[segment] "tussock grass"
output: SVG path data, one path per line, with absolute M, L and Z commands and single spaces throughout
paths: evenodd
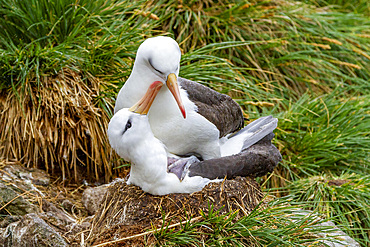
M 143 40 L 147 32 L 144 23 L 147 19 L 136 12 L 142 6 L 140 1 L 131 2 L 121 1 L 88 1 L 84 0 L 74 1 L 70 0 L 56 1 L 49 1 L 45 0 L 35 1 L 2 0 L 0 14 L 1 18 L 0 23 L 1 28 L 0 33 L 0 72 L 3 77 L 1 87 L 8 87 L 14 84 L 23 83 L 27 80 L 35 78 L 38 80 L 29 80 L 36 84 L 40 83 L 40 76 L 54 74 L 65 67 L 86 71 L 96 76 L 101 74 L 110 75 L 120 73 L 120 77 L 128 76 L 128 72 L 122 72 L 121 68 L 125 66 L 127 70 L 131 65 L 130 59 L 120 59 L 126 57 L 133 57 L 139 42 Z
M 309 2 L 321 7 L 328 6 L 342 12 L 352 12 L 365 15 L 370 16 L 370 4 L 368 1 L 364 0 L 349 1 L 341 0 L 309 0 L 306 2 Z
M 327 174 L 320 175 L 294 181 L 285 188 L 289 191 L 289 198 L 294 201 L 305 202 L 305 207 L 333 219 L 338 224 L 343 226 L 347 232 L 348 232 L 365 246 L 370 242 L 370 233 L 369 222 L 370 210 L 368 206 L 370 201 L 370 179 L 369 175 L 361 175 L 354 173 L 343 173 L 338 176 Z
M 202 218 L 193 222 L 190 218 L 177 228 L 173 228 L 168 224 L 164 224 L 162 228 L 158 229 L 153 233 L 156 240 L 156 244 L 160 246 L 266 246 L 323 246 L 323 240 L 330 240 L 336 242 L 335 238 L 329 237 L 335 229 L 324 224 L 327 220 L 318 217 L 311 211 L 306 211 L 290 204 L 285 200 L 275 199 L 266 204 L 262 203 L 251 212 L 248 216 L 237 219 L 236 212 L 231 212 L 227 214 L 221 214 L 217 211 L 213 210 L 211 205 L 207 213 L 201 212 Z M 322 237 L 322 232 L 326 232 L 326 238 Z
M 263 185 L 268 189 L 277 187 L 276 196 L 291 195 L 293 200 L 310 201 L 304 207 L 315 209 L 342 224 L 347 233 L 366 245 L 370 223 L 360 218 L 369 213 L 358 205 L 368 199 L 360 193 L 368 190 L 369 154 L 370 33 L 369 2 L 360 0 L 353 3 L 338 0 L 318 1 L 311 0 L 303 1 L 284 0 L 280 1 L 188 1 L 92 1 L 0 0 L 0 79 L 1 111 L 0 156 L 8 161 L 19 161 L 29 166 L 44 167 L 50 171 L 60 171 L 65 178 L 79 174 L 79 165 L 86 166 L 87 175 L 96 179 L 103 174 L 107 181 L 113 176 L 112 165 L 119 163 L 107 145 L 105 132 L 117 92 L 130 73 L 137 48 L 147 37 L 164 34 L 171 36 L 177 40 L 183 53 L 180 76 L 198 81 L 233 97 L 242 107 L 247 117 L 253 120 L 263 115 L 272 114 L 280 119 L 275 141 L 283 155 L 283 162 Z M 229 244 L 240 245 L 246 244 L 300 245 L 309 239 L 303 230 L 292 223 L 270 224 L 268 218 L 276 219 L 272 211 L 266 212 L 266 218 L 243 219 L 245 223 L 228 223 L 228 217 L 211 215 L 214 219 L 199 225 L 195 223 L 170 234 L 166 230 L 155 236 L 164 245 L 180 243 L 203 244 L 216 244 L 219 238 Z M 354 182 L 336 187 L 322 181 L 348 178 Z M 330 215 L 320 203 L 323 198 L 329 202 Z M 284 231 L 289 233 L 305 237 L 295 239 L 284 236 Z M 205 231 L 209 231 L 206 239 L 201 239 L 197 233 Z M 248 228 L 249 223 L 263 228 Z M 269 234 L 260 237 L 264 230 Z M 251 236 L 247 242 L 243 236 Z M 66 77 L 57 81 L 64 73 Z M 357 188 L 357 194 L 350 187 Z M 353 197 L 359 202 L 353 204 Z M 225 226 L 225 232 L 219 226 Z
M 78 171 L 79 165 L 86 166 L 87 177 L 99 180 L 102 175 L 108 181 L 112 175 L 112 162 L 116 162 L 117 158 L 110 149 L 106 136 L 106 131 L 113 103 L 112 99 L 117 89 L 114 84 L 104 82 L 103 78 L 109 76 L 111 82 L 116 82 L 120 78 L 128 76 L 132 61 L 130 57 L 134 56 L 138 40 L 142 40 L 146 32 L 142 25 L 147 18 L 135 13 L 141 2 L 132 3 L 111 1 L 31 1 L 2 0 L 0 14 L 0 87 L 2 96 L 0 109 L 3 126 L 0 141 L 0 153 L 8 160 L 18 160 L 30 166 L 43 167 L 54 172 L 62 172 L 63 178 L 73 177 L 77 179 L 79 174 L 84 174 Z M 120 57 L 126 57 L 123 61 Z
M 0 139 L 1 143 L 0 156 L 5 157 L 7 161 L 18 161 L 30 167 L 37 166 L 42 167 L 51 173 L 61 172 L 63 181 L 68 180 L 72 177 L 77 181 L 88 178 L 101 181 L 100 177 L 105 174 L 107 180 L 112 174 L 110 161 L 118 159 L 117 155 L 110 150 L 105 129 L 100 126 L 107 126 L 109 119 L 108 113 L 99 107 L 95 99 L 100 93 L 101 82 L 93 77 L 86 78 L 74 71 L 64 70 L 54 78 L 46 77 L 42 80 L 43 88 L 32 87 L 30 91 L 23 92 L 20 88 L 17 94 L 3 92 L 0 96 L 0 106 L 2 113 L 0 117 L 1 127 Z
M 370 119 L 368 115 L 370 108 L 370 102 L 366 96 L 351 96 L 350 94 L 340 93 L 337 89 L 330 94 L 324 95 L 314 98 L 307 93 L 296 102 L 290 104 L 280 117 L 280 127 L 281 131 L 277 132 L 277 139 L 285 158 L 284 166 L 290 173 L 289 177 L 294 180 L 304 176 L 308 176 L 317 175 L 323 172 L 331 172 L 335 174 L 339 174 L 343 171 L 349 171 L 361 174 L 369 174 L 369 150 L 370 144 L 369 133 Z
M 369 19 L 349 13 L 330 13 L 319 11 L 311 6 L 297 2 L 281 1 L 277 3 L 262 1 L 252 1 L 252 3 L 224 1 L 218 4 L 212 1 L 208 1 L 202 4 L 194 2 L 180 3 L 176 1 L 165 3 L 159 1 L 150 3 L 147 8 L 164 20 L 163 28 L 167 31 L 172 32 L 185 53 L 213 43 L 228 42 L 234 42 L 235 46 L 229 44 L 222 49 L 210 49 L 213 54 L 228 59 L 234 66 L 245 68 L 240 70 L 248 81 L 251 76 L 261 83 L 270 82 L 276 86 L 288 89 L 282 96 L 289 97 L 300 96 L 308 89 L 318 92 L 328 92 L 341 83 L 351 84 L 369 90 L 369 41 L 365 38 L 369 33 Z M 243 46 L 239 42 L 246 42 Z

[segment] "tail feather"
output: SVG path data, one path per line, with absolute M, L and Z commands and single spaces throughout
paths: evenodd
M 230 155 L 236 154 L 256 143 L 263 138 L 277 127 L 277 119 L 270 116 L 265 116 L 267 117 L 262 117 L 254 121 L 235 134 L 231 136 L 229 136 L 227 141 L 221 146 L 221 155 L 222 157 Z

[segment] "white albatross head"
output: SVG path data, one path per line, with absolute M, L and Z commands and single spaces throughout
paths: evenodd
M 181 99 L 177 80 L 180 67 L 181 51 L 176 41 L 169 37 L 159 36 L 145 40 L 140 46 L 137 52 L 132 72 L 127 82 L 135 84 L 135 86 L 130 93 L 143 93 L 155 82 L 160 82 L 167 87 L 167 88 L 172 94 L 184 118 L 186 118 L 185 108 Z M 117 109 L 114 110 L 117 111 L 123 107 L 118 107 L 122 103 L 118 101 L 125 100 L 118 97 L 116 103 Z M 137 112 L 145 115 L 148 112 L 140 112 L 132 108 L 134 112 Z
M 178 76 L 181 56 L 181 52 L 177 42 L 173 39 L 169 37 L 161 36 L 150 38 L 142 43 L 138 49 L 135 61 L 135 65 L 138 64 L 146 66 L 149 70 L 159 78 L 165 81 L 167 80 L 168 75 L 173 74 Z
M 136 149 L 140 144 L 150 138 L 154 137 L 152 132 L 146 115 L 143 115 L 132 112 L 128 108 L 123 108 L 116 113 L 111 119 L 109 123 L 107 132 L 110 145 L 116 151 L 119 156 L 128 161 L 131 161 L 132 157 L 131 156 L 132 150 Z

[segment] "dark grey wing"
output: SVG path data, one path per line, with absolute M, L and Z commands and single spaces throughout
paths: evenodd
M 240 176 L 246 176 L 259 177 L 265 175 L 270 172 L 272 172 L 275 167 L 282 159 L 280 152 L 271 142 L 274 135 L 272 132 L 255 144 L 244 150 L 238 154 L 224 157 L 201 161 L 190 166 L 188 175 L 191 177 L 194 176 L 202 176 L 210 179 L 223 178 L 231 179 Z
M 212 89 L 193 81 L 192 81 L 179 77 L 178 80 L 179 85 L 185 90 L 187 91 L 189 99 L 195 103 L 198 108 L 197 112 L 203 116 L 217 127 L 220 132 L 220 138 L 230 133 L 232 133 L 242 128 L 244 124 L 244 120 L 242 111 L 240 107 L 230 96 L 223 94 L 219 93 Z

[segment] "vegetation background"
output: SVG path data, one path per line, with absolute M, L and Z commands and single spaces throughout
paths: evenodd
M 180 230 L 162 229 L 155 235 L 161 245 L 199 244 L 216 245 L 243 245 L 247 243 L 257 245 L 320 245 L 315 234 L 323 230 L 312 224 L 313 216 L 298 216 L 290 222 L 285 215 L 292 215 L 298 208 L 312 210 L 320 214 L 323 220 L 332 220 L 363 246 L 370 246 L 370 177 L 369 173 L 370 85 L 370 2 L 366 0 L 347 1 L 337 0 L 308 0 L 304 1 L 284 0 L 163 1 L 87 0 L 0 0 L 0 158 L 6 162 L 18 162 L 28 166 L 44 168 L 52 174 L 60 174 L 65 181 L 84 179 L 106 181 L 126 173 L 127 169 L 110 148 L 106 136 L 106 130 L 117 93 L 130 73 L 138 46 L 147 38 L 158 35 L 168 35 L 177 40 L 182 51 L 180 76 L 197 81 L 233 97 L 242 107 L 246 116 L 252 120 L 270 113 L 279 119 L 279 126 L 276 132 L 275 144 L 283 154 L 283 161 L 270 176 L 260 179 L 261 186 L 272 198 L 268 208 L 258 208 L 248 216 L 235 222 L 232 216 L 209 215 L 200 223 L 182 226 Z M 197 233 L 204 225 L 213 229 L 205 241 Z

